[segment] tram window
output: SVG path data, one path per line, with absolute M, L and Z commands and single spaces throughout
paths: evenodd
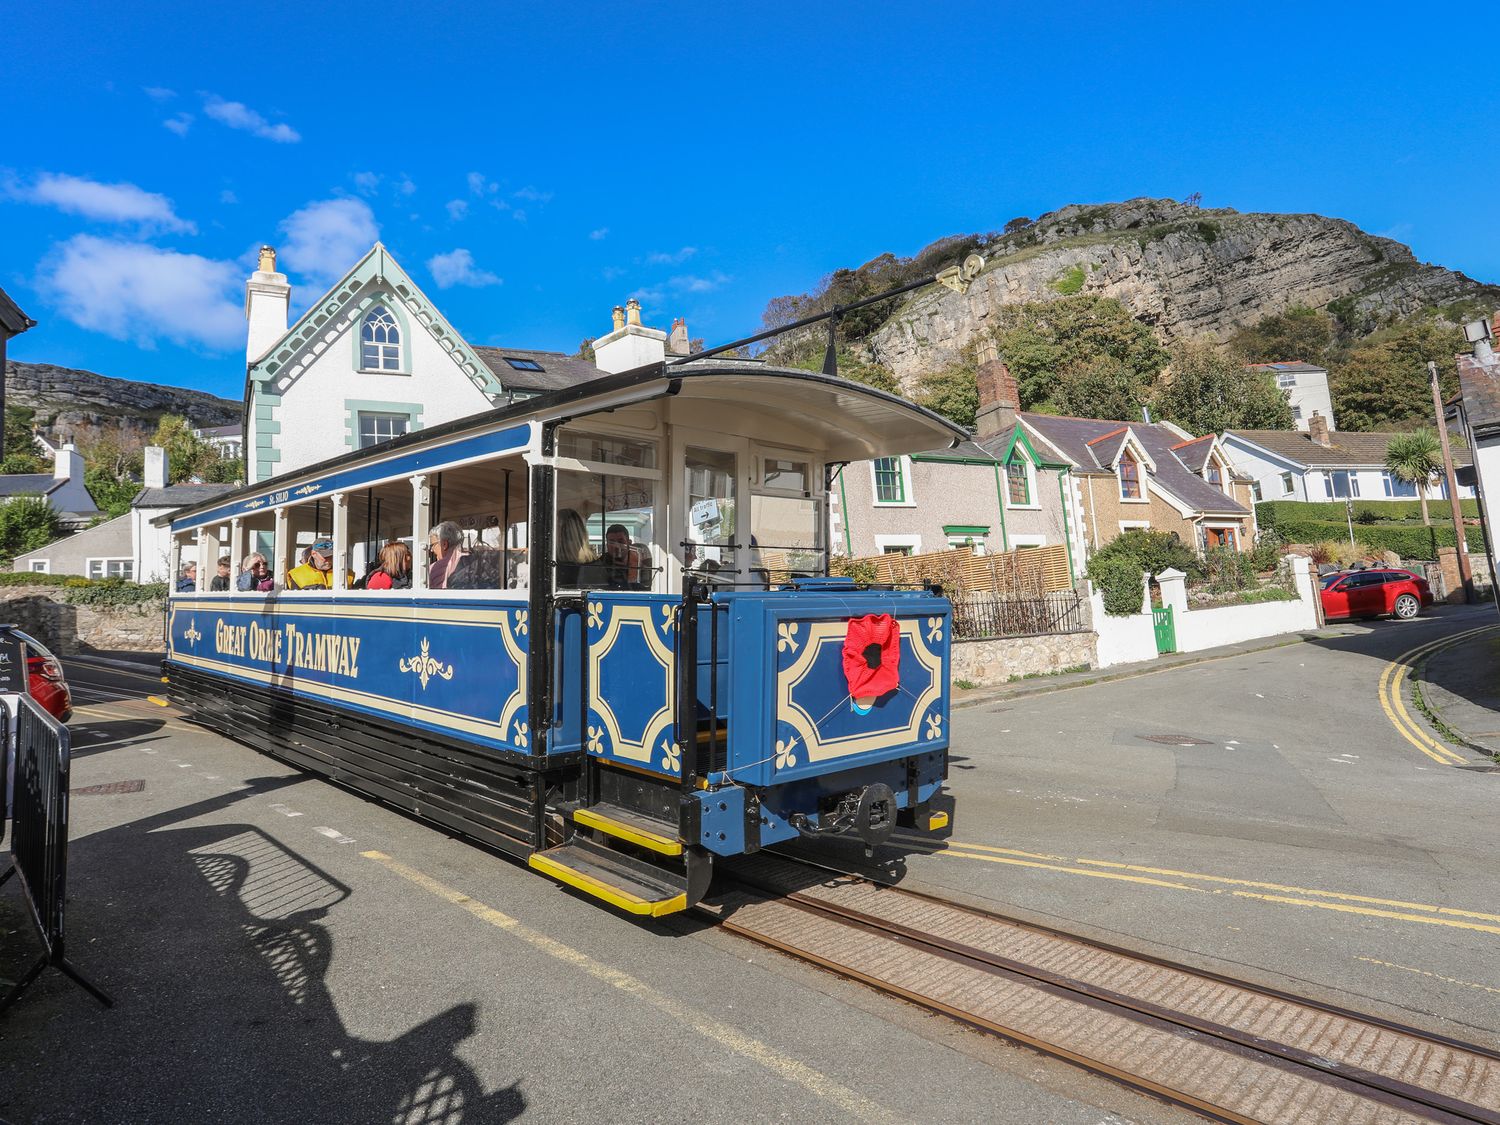
M 781 457 L 766 456 L 763 460 L 762 484 L 764 488 L 804 493 L 809 490 L 811 477 L 808 462 Z
M 657 480 L 602 472 L 561 471 L 557 477 L 556 581 L 559 588 L 586 588 L 651 590 L 656 574 L 655 560 Z
M 818 500 L 756 494 L 751 496 L 751 543 L 754 550 L 754 568 L 764 572 L 771 581 L 785 574 L 815 575 L 823 573 L 823 557 L 820 549 L 821 505 Z
M 558 456 L 596 463 L 637 468 L 656 468 L 656 446 L 654 442 L 578 431 L 564 430 L 558 440 Z
M 685 451 L 688 520 L 684 562 L 688 567 L 710 573 L 734 569 L 737 511 L 737 459 L 735 453 L 690 446 Z
M 399 543 L 412 550 L 413 493 L 410 481 L 405 477 L 346 494 L 347 530 L 350 557 L 349 566 L 355 577 L 355 589 L 368 589 L 368 582 L 379 563 L 379 552 L 386 544 Z M 410 587 L 392 585 L 390 589 L 406 589 Z
M 459 544 L 457 555 L 441 554 L 432 544 L 432 535 L 419 554 L 420 562 L 428 567 L 428 589 L 498 590 L 523 587 L 526 568 L 524 539 L 529 492 L 527 467 L 520 456 L 513 455 L 451 469 L 429 476 L 430 516 L 429 528 L 434 531 L 447 522 L 458 526 Z

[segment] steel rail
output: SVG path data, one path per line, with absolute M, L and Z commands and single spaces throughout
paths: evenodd
M 1215 1049 L 1386 1107 L 1400 1118 L 1491 1125 L 1500 1124 L 1500 1106 L 1481 1105 L 1382 1073 L 1335 1060 L 1305 1047 L 1276 1040 L 959 941 L 787 886 L 784 880 L 735 873 L 736 878 L 811 919 L 819 919 L 978 972 L 1096 1010 L 1105 1018 L 1123 1018 L 1151 1031 L 1208 1043 Z M 1318 1033 L 1326 1037 L 1335 1029 L 1363 1026 L 1379 1036 L 1397 1036 L 1426 1050 L 1434 1047 L 1471 1056 L 1483 1065 L 1500 1062 L 1500 1052 L 1313 1000 L 1147 955 L 921 892 L 895 888 L 852 876 L 884 893 L 994 925 L 997 933 L 1015 929 L 1044 939 L 1175 974 L 1190 982 L 1209 982 L 1279 1007 L 1275 1015 L 1296 1014 L 1296 1008 L 1331 1022 Z M 1219 1101 L 1115 1065 L 1105 1060 L 891 980 L 744 923 L 730 914 L 715 919 L 728 930 L 1017 1043 L 1067 1061 L 1148 1094 L 1220 1121 L 1259 1123 L 1265 1118 L 1246 1115 Z M 817 866 L 790 860 L 789 868 Z M 1364 1047 L 1367 1058 L 1376 1048 Z

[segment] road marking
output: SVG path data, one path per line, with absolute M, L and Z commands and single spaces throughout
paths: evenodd
M 1377 695 L 1383 711 L 1398 733 L 1425 755 L 1440 764 L 1449 765 L 1467 764 L 1468 759 L 1429 736 L 1407 711 L 1402 696 L 1402 684 L 1416 661 L 1442 649 L 1497 627 L 1492 625 L 1468 630 L 1418 646 L 1404 653 L 1386 665 L 1379 680 Z
M 781 1078 L 835 1104 L 846 1113 L 863 1120 L 880 1121 L 891 1120 L 894 1115 L 883 1106 L 827 1077 L 822 1073 L 731 1026 L 655 990 L 645 982 L 531 928 L 512 917 L 391 858 L 380 851 L 364 851 L 361 855 L 484 921 L 511 934 L 546 955 L 571 966 L 648 1004 L 721 1046 L 753 1062 Z
M 1379 917 L 1500 933 L 1500 915 L 1449 907 L 1202 873 L 1084 858 L 1069 859 L 953 840 L 946 851 L 932 851 L 933 855 L 979 860 L 1079 874 L 1114 877 L 1141 884 L 1212 893 L 1228 893 L 1235 896 L 1285 904 L 1324 908 Z M 1172 880 L 1189 880 L 1253 890 L 1220 890 L 1194 886 Z M 933 846 L 931 842 L 905 837 L 895 837 L 905 843 Z
M 325 826 L 316 826 L 313 830 L 341 844 L 346 844 L 354 842 L 353 838 L 344 835 L 337 829 Z
M 1401 965 L 1369 957 L 1357 956 L 1357 960 L 1379 966 L 1408 972 L 1450 983 L 1484 991 L 1490 993 L 1500 995 L 1500 989 L 1486 985 L 1446 976 L 1417 968 Z

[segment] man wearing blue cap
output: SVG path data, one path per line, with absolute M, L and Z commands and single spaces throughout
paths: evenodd
M 302 563 L 287 573 L 287 587 L 292 590 L 317 590 L 332 588 L 332 561 L 333 543 L 327 539 L 319 539 L 310 546 Z

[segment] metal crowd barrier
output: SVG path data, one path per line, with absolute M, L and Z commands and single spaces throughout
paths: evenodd
M 113 1001 L 87 979 L 66 959 L 64 913 L 66 886 L 70 759 L 70 732 L 26 694 L 14 695 L 16 757 L 11 836 L 12 865 L 0 878 L 0 885 L 16 875 L 44 948 L 42 956 L 0 1000 L 0 1012 L 9 1006 L 48 967 L 56 968 L 109 1008 Z

